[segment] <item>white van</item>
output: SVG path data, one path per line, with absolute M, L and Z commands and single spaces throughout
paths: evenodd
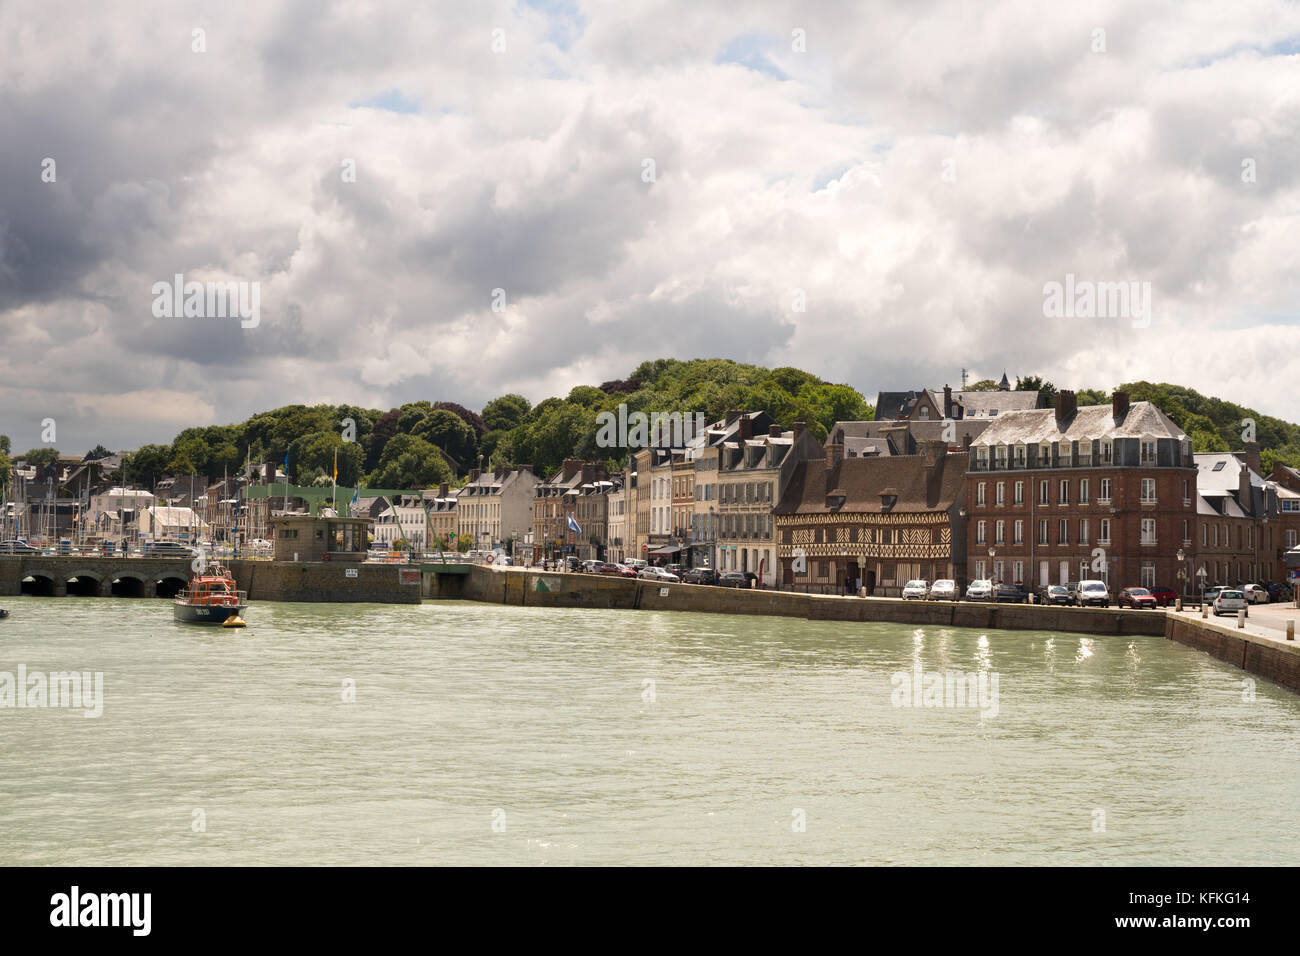
M 622 562 L 623 566 L 631 568 L 638 571 L 638 572 L 647 566 L 647 562 L 645 559 L 631 558 L 630 559 L 626 559 Z
M 1076 604 L 1081 607 L 1091 605 L 1105 607 L 1111 603 L 1106 582 L 1098 580 L 1081 580 L 1078 584 L 1076 595 Z

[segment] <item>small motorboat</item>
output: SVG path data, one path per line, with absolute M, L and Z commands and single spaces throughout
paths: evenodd
M 8 617 L 10 613 L 6 609 L 0 608 L 0 619 L 4 619 Z
M 224 624 L 229 618 L 239 618 L 242 626 L 241 614 L 247 609 L 246 592 L 238 591 L 233 577 L 221 565 L 211 565 L 206 571 L 193 577 L 186 590 L 179 593 L 174 600 L 174 619 L 178 622 L 208 624 Z

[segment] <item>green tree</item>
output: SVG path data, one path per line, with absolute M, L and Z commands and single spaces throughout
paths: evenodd
M 11 438 L 7 435 L 0 434 L 0 452 L 7 455 L 12 451 Z
M 460 471 L 465 472 L 477 458 L 477 442 L 473 429 L 461 417 L 447 410 L 435 409 L 416 425 L 411 434 L 425 440 L 441 449 L 458 467 Z
M 522 424 L 529 415 L 531 406 L 527 399 L 520 395 L 511 393 L 490 401 L 483 409 L 481 418 L 489 431 L 508 431 Z
M 124 459 L 124 480 L 150 488 L 167 473 L 167 464 L 171 458 L 171 450 L 166 446 L 151 444 L 145 444 L 135 451 L 126 455 Z
M 417 489 L 435 486 L 442 482 L 451 482 L 454 477 L 452 469 L 439 449 L 423 439 L 409 435 L 397 435 L 388 442 L 377 469 L 372 475 L 369 483 L 371 487 L 397 489 Z
M 20 459 L 30 466 L 45 467 L 55 462 L 59 456 L 59 452 L 55 449 L 46 447 L 29 449 Z

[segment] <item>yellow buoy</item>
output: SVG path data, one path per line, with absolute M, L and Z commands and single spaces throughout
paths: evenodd
M 242 628 L 246 626 L 246 622 L 238 615 L 232 615 L 222 623 L 222 628 Z

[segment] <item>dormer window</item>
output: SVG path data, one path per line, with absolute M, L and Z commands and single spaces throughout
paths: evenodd
M 1100 459 L 1102 464 L 1110 464 L 1112 461 L 1112 440 L 1103 439 L 1100 443 Z
M 897 501 L 897 495 L 895 494 L 886 493 L 881 495 L 881 504 L 883 512 L 888 512 L 894 507 Z

